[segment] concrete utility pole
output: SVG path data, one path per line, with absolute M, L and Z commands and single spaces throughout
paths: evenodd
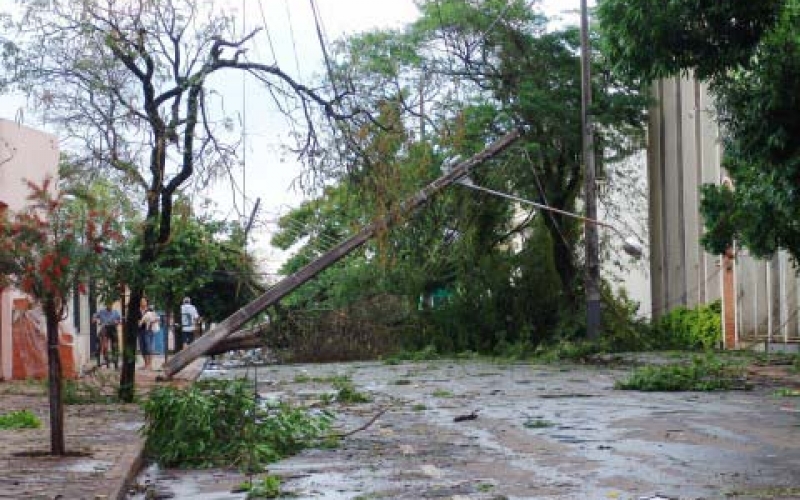
M 584 169 L 584 186 L 585 190 L 586 218 L 590 220 L 597 220 L 596 181 L 593 126 L 591 114 L 592 98 L 588 11 L 587 0 L 581 0 L 581 80 L 582 102 L 581 108 L 582 128 L 582 138 Z M 598 226 L 587 221 L 584 226 L 585 230 L 586 269 L 585 288 L 587 311 L 587 338 L 592 339 L 598 338 L 601 322 L 600 281 L 599 248 Z

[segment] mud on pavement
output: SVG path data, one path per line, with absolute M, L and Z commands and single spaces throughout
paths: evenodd
M 361 428 L 382 410 L 386 410 L 373 424 L 343 439 L 335 449 L 314 449 L 272 465 L 269 473 L 282 477 L 282 489 L 288 498 L 361 499 L 395 498 L 400 499 L 633 499 L 800 498 L 800 399 L 776 397 L 774 388 L 761 386 L 750 391 L 654 393 L 613 390 L 614 381 L 625 376 L 626 370 L 600 367 L 499 364 L 476 361 L 437 361 L 392 365 L 373 363 L 272 366 L 246 370 L 228 370 L 224 377 L 256 376 L 261 396 L 334 409 L 339 433 Z M 350 377 L 356 389 L 373 397 L 369 404 L 325 405 L 335 391 L 329 381 L 342 376 Z M 183 481 L 221 485 L 205 473 Z M 221 494 L 203 498 L 237 498 Z

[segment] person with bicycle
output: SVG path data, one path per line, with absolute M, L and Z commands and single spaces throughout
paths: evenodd
M 101 366 L 101 355 L 107 368 L 112 361 L 116 370 L 118 367 L 119 345 L 118 331 L 117 327 L 121 322 L 121 317 L 119 312 L 112 308 L 112 302 L 106 302 L 106 308 L 99 311 L 94 315 L 94 322 L 100 326 L 98 333 L 100 344 L 100 350 L 98 354 L 98 366 Z M 109 357 L 109 343 L 111 348 L 111 357 Z

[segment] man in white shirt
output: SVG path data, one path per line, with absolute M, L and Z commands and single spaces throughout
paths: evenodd
M 185 297 L 181 306 L 181 328 L 183 340 L 182 345 L 188 345 L 193 341 L 198 321 L 200 317 L 198 311 L 192 303 L 189 297 Z

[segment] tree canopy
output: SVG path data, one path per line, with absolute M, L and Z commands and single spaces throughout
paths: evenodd
M 796 0 L 768 0 L 757 2 L 728 2 L 680 0 L 665 2 L 650 0 L 602 0 L 597 7 L 608 55 L 616 68 L 631 77 L 648 80 L 691 72 L 710 85 L 723 135 L 724 154 L 723 165 L 733 181 L 733 190 L 726 186 L 707 185 L 703 187 L 701 208 L 707 230 L 703 241 L 710 252 L 721 253 L 735 241 L 757 256 L 766 256 L 785 248 L 796 260 L 800 254 L 800 190 L 800 68 L 800 2 Z
M 347 231 L 349 221 L 361 222 L 390 209 L 416 188 L 442 174 L 439 166 L 458 157 L 469 157 L 511 127 L 523 127 L 525 132 L 515 147 L 472 173 L 477 184 L 570 212 L 579 209 L 582 188 L 579 37 L 577 28 L 548 29 L 547 19 L 533 12 L 525 1 L 420 1 L 421 18 L 397 30 L 379 30 L 353 35 L 337 43 L 330 75 L 338 88 L 349 91 L 342 103 L 353 108 L 374 110 L 357 120 L 339 124 L 321 145 L 328 146 L 312 158 L 327 187 L 314 199 L 282 220 L 282 230 L 273 241 L 283 247 L 302 245 L 291 267 L 318 254 L 317 247 Z M 455 186 L 420 213 L 355 257 L 339 265 L 305 300 L 333 304 L 343 296 L 384 292 L 401 295 L 435 326 L 445 347 L 460 349 L 489 349 L 501 342 L 538 342 L 558 334 L 580 334 L 582 303 L 580 225 L 572 218 L 515 205 L 499 198 Z M 595 84 L 598 157 L 603 165 L 628 157 L 641 143 L 647 98 L 603 68 L 600 52 L 592 54 L 597 76 Z M 442 307 L 425 311 L 426 296 L 448 296 Z

